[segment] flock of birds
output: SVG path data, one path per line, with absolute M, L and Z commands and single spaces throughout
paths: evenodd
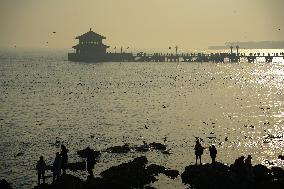
M 54 31 L 53 30 L 52 34 L 56 34 L 58 32 Z M 47 44 L 49 44 L 49 41 L 44 42 Z M 17 48 L 17 45 L 14 45 L 14 48 Z M 278 27 L 278 31 L 281 31 L 280 27 L 279 29 Z M 127 49 L 129 48 L 128 46 Z M 116 47 L 115 46 L 115 48 L 116 48 Z
M 53 30 L 52 34 L 56 34 L 58 32 L 54 31 Z M 45 44 L 49 44 L 49 41 L 46 41 Z M 14 45 L 14 48 L 17 48 L 17 45 Z

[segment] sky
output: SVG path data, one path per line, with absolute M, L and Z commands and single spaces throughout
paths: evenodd
M 0 48 L 12 48 L 15 46 L 22 48 L 70 48 L 77 43 L 75 37 L 89 31 L 90 27 L 94 31 L 106 37 L 105 44 L 110 45 L 110 49 L 116 46 L 120 46 L 133 48 L 165 49 L 171 46 L 178 46 L 183 49 L 197 49 L 206 48 L 210 45 L 220 45 L 230 41 L 273 41 L 284 40 L 284 0 L 0 0 Z

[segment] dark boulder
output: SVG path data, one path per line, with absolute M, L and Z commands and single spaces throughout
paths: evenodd
M 229 188 L 232 189 L 239 188 L 239 184 L 238 183 L 230 171 L 229 167 L 223 164 L 217 162 L 214 164 L 208 164 L 196 166 L 197 165 L 191 165 L 186 167 L 184 172 L 181 174 L 182 182 L 186 184 L 189 184 L 195 188 L 200 189 L 209 189 L 207 188 L 216 189 L 225 189 Z
M 123 146 L 117 146 L 111 147 L 106 149 L 107 152 L 112 153 L 127 153 L 131 151 L 131 149 L 128 144 L 124 144 Z
M 167 170 L 164 170 L 163 174 L 164 174 L 170 178 L 173 179 L 177 178 L 179 175 L 179 171 L 175 170 L 165 169 Z
M 86 170 L 86 162 L 75 162 L 73 163 L 68 163 L 67 165 L 67 169 L 71 170 L 72 171 L 82 171 Z
M 148 174 L 155 175 L 157 175 L 161 173 L 165 173 L 163 172 L 167 169 L 163 166 L 154 164 L 150 164 L 152 165 L 147 166 L 147 170 Z
M 280 155 L 279 154 L 278 159 L 284 160 L 284 155 Z
M 271 170 L 273 177 L 274 178 L 280 180 L 284 180 L 284 170 L 282 168 L 278 167 L 272 167 Z
M 77 151 L 77 153 L 80 157 L 85 158 L 87 158 L 87 156 L 89 152 L 90 150 L 92 154 L 93 152 L 94 157 L 97 158 L 101 155 L 101 152 L 100 151 L 96 151 L 88 147 L 82 150 Z
M 146 152 L 150 150 L 150 146 L 146 144 L 145 144 L 138 146 L 134 147 L 134 150 L 140 152 Z
M 266 167 L 266 166 L 259 164 L 257 166 L 256 164 L 253 168 L 253 172 L 255 177 L 256 182 L 261 182 L 268 181 L 272 179 L 272 175 L 271 170 Z
M 80 189 L 87 188 L 84 186 L 86 186 L 84 181 L 77 177 L 67 174 L 68 175 L 62 176 L 57 180 L 54 183 L 50 184 L 41 184 L 38 186 L 34 187 L 34 189 Z
M 0 188 L 3 189 L 12 189 L 12 188 L 8 182 L 4 179 L 1 179 L 0 182 Z
M 148 174 L 151 174 L 157 176 L 157 175 L 162 173 L 163 174 L 167 176 L 172 179 L 174 179 L 179 175 L 179 171 L 175 170 L 171 170 L 164 167 L 164 166 L 154 164 L 150 164 L 152 165 L 147 166 L 147 170 Z
M 148 161 L 146 157 L 142 156 L 142 157 L 135 158 L 133 161 L 126 163 L 121 164 L 117 166 L 114 166 L 105 171 L 103 171 L 100 175 L 103 177 L 104 181 L 113 183 L 115 185 L 120 186 L 126 188 L 141 187 L 152 182 L 156 181 L 156 178 L 152 175 L 148 174 L 146 169 L 145 168 Z
M 153 142 L 149 144 L 150 147 L 157 150 L 165 151 L 166 149 L 166 145 L 161 143 L 159 143 Z

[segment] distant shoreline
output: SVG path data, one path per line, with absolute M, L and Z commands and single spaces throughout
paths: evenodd
M 231 45 L 232 46 L 234 47 L 238 45 L 241 49 L 284 49 L 284 41 L 249 41 L 247 42 L 227 42 L 223 45 L 212 46 L 208 46 L 208 49 L 211 50 L 229 49 Z

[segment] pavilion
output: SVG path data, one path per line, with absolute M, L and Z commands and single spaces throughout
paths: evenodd
M 73 46 L 73 49 L 75 49 L 75 53 L 69 53 L 68 56 L 68 60 L 73 61 L 85 61 L 89 62 L 89 61 L 93 62 L 97 62 L 104 61 L 107 59 L 107 54 L 106 50 L 110 47 L 104 44 L 103 43 L 103 39 L 107 38 L 93 31 L 91 27 L 88 32 L 74 38 L 79 40 L 79 42 L 77 45 Z

